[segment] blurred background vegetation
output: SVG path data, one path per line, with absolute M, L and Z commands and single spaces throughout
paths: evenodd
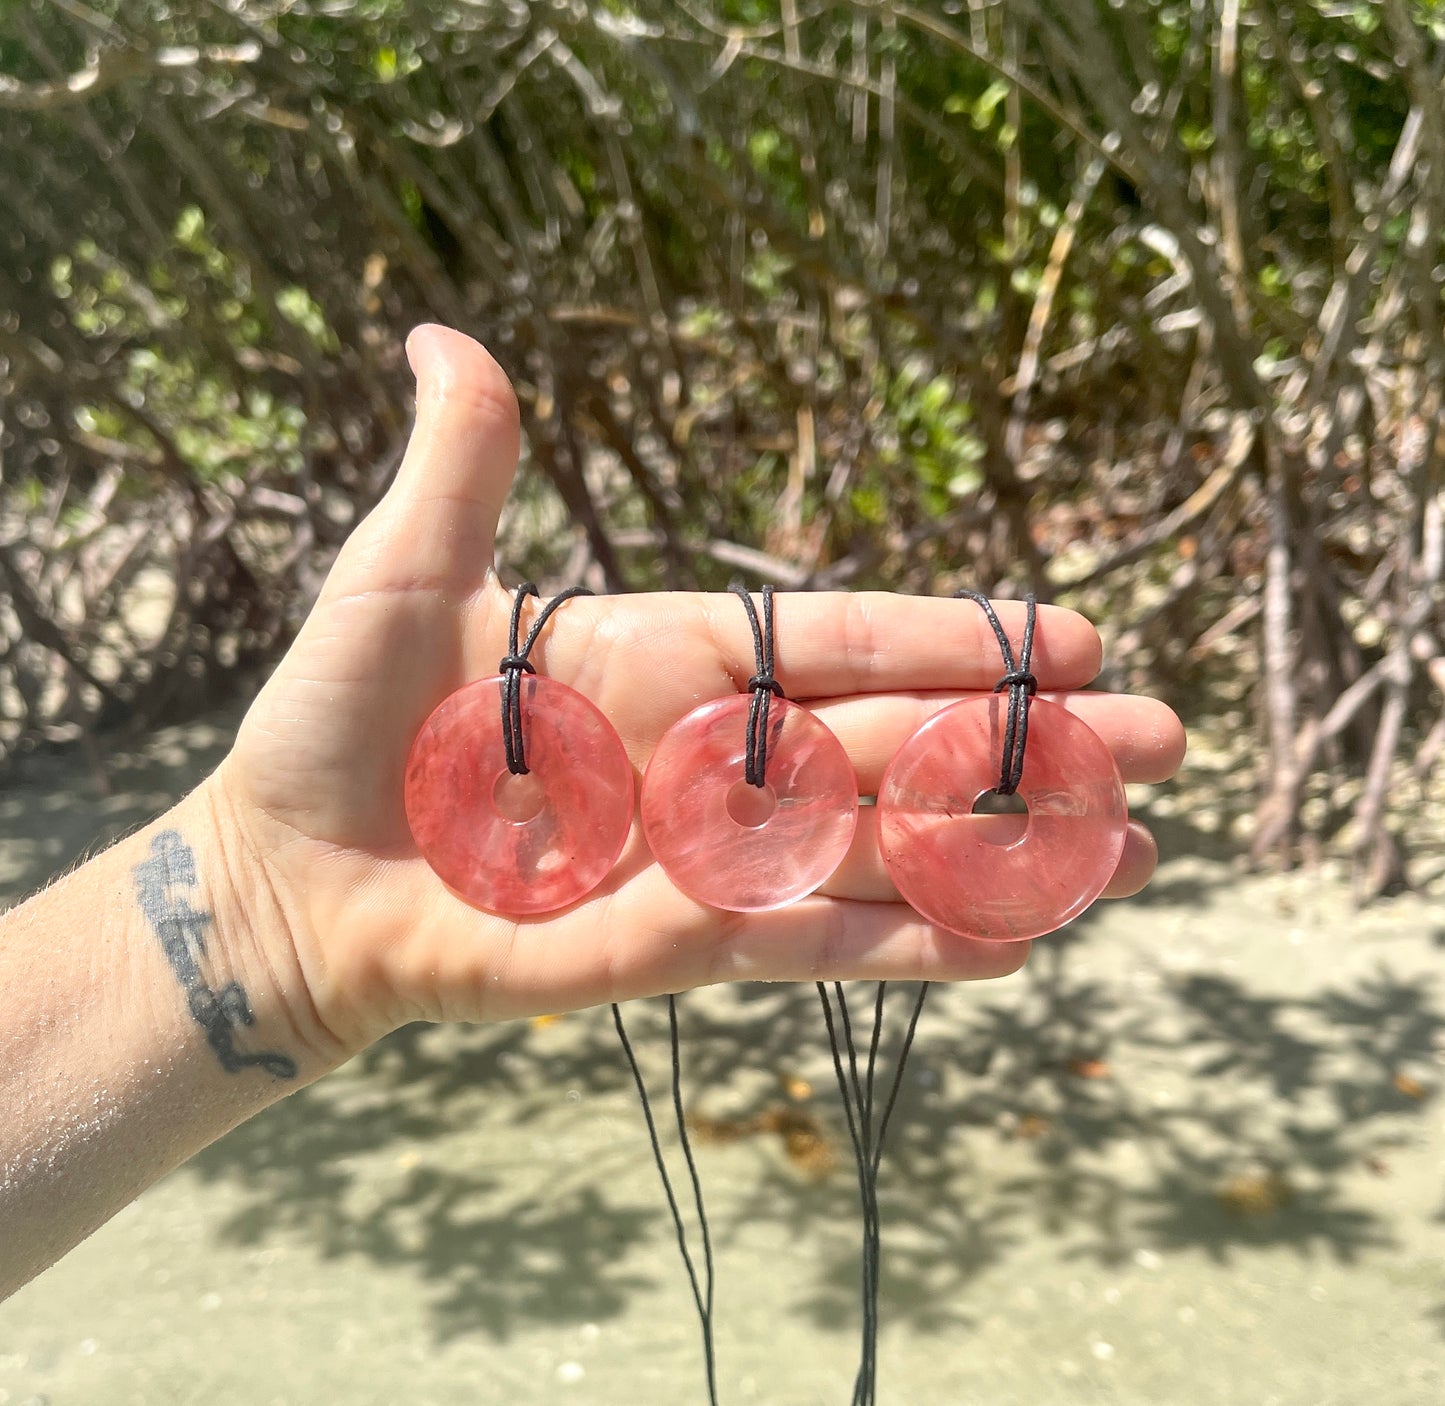
M 454 323 L 488 343 L 514 377 L 523 405 L 527 464 L 506 528 L 505 562 L 544 579 L 609 589 L 717 587 L 736 574 L 790 588 L 986 589 L 1074 603 L 1102 622 L 1111 660 L 1105 683 L 1161 693 L 1200 729 L 1202 761 L 1241 802 L 1216 820 L 1262 864 L 1347 856 L 1362 899 L 1414 877 L 1403 841 L 1445 741 L 1441 394 L 1445 379 L 1445 7 L 1436 0 L 370 0 L 0 0 L 0 757 L 186 715 L 280 652 L 346 533 L 386 487 L 408 429 L 404 332 L 423 318 Z

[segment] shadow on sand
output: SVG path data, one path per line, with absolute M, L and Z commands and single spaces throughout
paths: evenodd
M 1061 1236 L 1064 1255 L 1120 1264 L 1146 1245 L 1159 1254 L 1192 1250 L 1224 1262 L 1245 1247 L 1286 1247 L 1345 1260 L 1392 1243 L 1386 1223 L 1350 1199 L 1345 1179 L 1386 1160 L 1433 1097 L 1399 1072 L 1432 1057 L 1445 1025 L 1436 994 L 1381 970 L 1351 987 L 1292 999 L 1256 993 L 1224 975 L 1188 975 L 1138 1007 L 1116 983 L 1090 978 L 1089 923 L 1039 949 L 1016 984 L 934 991 L 893 1124 L 880 1187 L 887 1230 L 885 1315 L 922 1331 L 967 1327 L 968 1284 L 1025 1236 Z M 244 1187 L 249 1205 L 218 1233 L 248 1243 L 287 1227 L 330 1253 L 408 1264 L 434 1287 L 438 1336 L 478 1330 L 504 1338 L 521 1319 L 572 1322 L 618 1315 L 641 1281 L 622 1267 L 643 1238 L 668 1235 L 659 1195 L 653 1213 L 609 1189 L 638 1172 L 642 1133 L 610 1022 L 592 1013 L 569 1017 L 565 1042 L 525 1025 L 460 1032 L 409 1026 L 369 1051 L 354 1072 L 353 1098 L 306 1089 L 199 1158 L 197 1172 Z M 808 1061 L 816 1075 L 807 1111 L 834 1140 L 839 1164 L 827 1179 L 804 1177 L 782 1156 L 749 1161 L 749 1178 L 713 1204 L 716 1237 L 723 1243 L 743 1224 L 768 1224 L 779 1247 L 813 1235 L 836 1247 L 802 1308 L 824 1327 L 851 1324 L 856 1313 L 856 1191 L 836 1088 L 827 1080 L 820 1010 L 811 987 L 743 987 L 682 1002 L 688 1104 L 710 1116 L 723 1104 L 735 1126 L 757 1125 L 778 1098 L 776 1078 Z M 582 1108 L 599 1099 L 632 1121 L 617 1131 L 617 1163 L 556 1172 L 546 1148 L 509 1166 L 469 1165 L 442 1147 L 483 1123 L 511 1125 L 501 1143 L 512 1148 L 554 1117 L 561 1091 Z M 656 1074 L 654 1098 L 665 1098 L 660 1002 L 629 1009 L 634 1036 Z M 356 1160 L 394 1148 L 421 1159 L 379 1191 L 353 1184 Z M 889 1071 L 911 993 L 892 993 L 882 1069 Z M 855 1018 L 865 1030 L 874 987 L 852 989 Z
M 1222 973 L 1162 974 L 1145 999 L 1096 959 L 1108 920 L 1099 908 L 1037 948 L 1023 975 L 1006 984 L 934 990 L 892 1128 L 881 1188 L 887 1232 L 884 1316 L 924 1330 L 966 1326 L 967 1286 L 1025 1237 L 1059 1236 L 1062 1254 L 1115 1264 L 1137 1253 L 1198 1252 L 1221 1261 L 1248 1247 L 1271 1246 L 1347 1259 L 1392 1242 L 1384 1220 L 1351 1200 L 1346 1178 L 1385 1163 L 1435 1097 L 1401 1071 L 1432 1059 L 1445 1040 L 1440 991 L 1382 968 L 1347 984 L 1284 997 Z M 403 1029 L 370 1050 L 342 1077 L 299 1092 L 198 1157 L 191 1174 L 229 1183 L 242 1205 L 215 1233 L 246 1245 L 292 1230 L 329 1255 L 407 1266 L 431 1287 L 437 1338 L 478 1331 L 504 1338 L 523 1322 L 597 1320 L 620 1314 L 645 1282 L 626 1262 L 640 1241 L 669 1234 L 658 1195 L 651 1210 L 634 1195 L 642 1131 L 607 1013 L 592 1011 L 543 1030 L 527 1024 L 472 1030 Z M 802 1308 L 825 1326 L 852 1323 L 856 1310 L 856 1189 L 812 987 L 747 986 L 689 996 L 682 1002 L 688 1099 L 694 1111 L 751 1126 L 779 1099 L 779 1077 L 806 1064 L 815 1092 L 806 1098 L 808 1114 L 837 1143 L 838 1169 L 828 1178 L 804 1177 L 783 1157 L 759 1157 L 714 1208 L 720 1240 L 742 1223 L 773 1226 L 778 1246 L 816 1234 L 837 1247 Z M 161 735 L 122 767 L 112 799 L 43 758 L 0 798 L 0 827 L 13 861 L 0 880 L 17 896 L 95 840 L 140 822 L 195 780 L 225 750 L 226 721 L 186 749 Z M 557 1157 L 559 1099 L 626 1112 L 605 1156 Z M 1229 871 L 1164 873 L 1139 903 L 1162 908 L 1203 905 Z M 660 1079 L 666 1028 L 657 1002 L 630 1011 L 635 1035 Z M 889 1071 L 909 993 L 893 992 L 883 1068 Z M 1198 854 L 1218 846 L 1175 822 L 1171 851 Z M 855 988 L 854 1007 L 864 1031 L 873 988 Z M 506 1129 L 500 1161 L 487 1153 L 487 1128 Z

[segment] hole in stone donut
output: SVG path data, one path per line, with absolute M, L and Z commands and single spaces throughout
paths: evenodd
M 1002 795 L 996 790 L 990 789 L 980 793 L 972 806 L 972 814 L 976 819 L 975 831 L 977 838 L 987 843 L 1003 846 L 1012 844 L 1023 838 L 1028 826 L 1028 806 L 1021 795 Z
M 497 779 L 493 788 L 493 800 L 497 813 L 504 819 L 515 824 L 524 824 L 533 819 L 542 811 L 546 798 L 544 788 L 534 774 L 517 775 L 505 770 Z
M 751 829 L 763 826 L 777 809 L 777 797 L 771 786 L 756 787 L 744 780 L 735 783 L 728 793 L 726 804 L 727 811 L 731 819 L 740 826 Z

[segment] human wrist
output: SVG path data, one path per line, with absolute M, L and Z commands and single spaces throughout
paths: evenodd
M 146 1186 L 233 1127 L 339 1062 L 337 1054 L 307 1018 L 284 925 L 209 788 L 201 788 L 148 827 L 128 837 L 0 917 L 0 987 L 8 998 L 0 1029 L 0 1279 L 0 1298 L 65 1251 Z
M 222 1067 L 234 1072 L 255 1064 L 283 1082 L 306 1082 L 338 1066 L 356 1052 L 330 1031 L 316 1009 L 298 957 L 296 938 L 298 915 L 290 909 L 252 839 L 221 772 L 209 777 L 157 825 L 152 847 L 170 830 L 193 856 L 200 895 L 193 902 L 205 905 L 207 961 L 199 991 L 192 972 L 180 979 L 191 1015 Z

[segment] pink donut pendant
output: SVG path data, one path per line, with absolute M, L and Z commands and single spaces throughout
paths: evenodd
M 1123 850 L 1128 816 L 1123 786 L 1111 753 L 1097 735 L 1062 706 L 1039 699 L 1031 701 L 1024 767 L 1018 793 L 1028 806 L 1028 815 L 974 815 L 976 799 L 998 786 L 1008 711 L 1007 694 L 957 703 L 940 711 L 907 740 L 889 765 L 878 795 L 881 857 L 905 901 L 931 922 L 967 937 L 1021 941 L 1057 930 L 1098 898 L 1114 873 Z
M 840 741 L 806 709 L 780 697 L 770 700 L 765 787 L 748 784 L 744 777 L 750 697 L 742 693 L 705 704 L 682 718 L 660 740 L 644 776 L 640 809 L 644 833 L 655 857 L 681 892 L 711 907 L 734 911 L 761 911 L 782 907 L 815 890 L 834 872 L 848 851 L 856 827 L 858 804 L 856 776 Z
M 405 808 L 412 834 L 425 860 L 444 882 L 473 905 L 504 915 L 521 916 L 553 911 L 578 901 L 595 888 L 615 864 L 627 839 L 633 814 L 633 772 L 620 738 L 602 713 L 580 693 L 554 680 L 527 674 L 520 682 L 527 774 L 513 775 L 508 766 L 501 724 L 504 675 L 474 681 L 446 698 L 427 719 L 411 748 L 405 775 Z

